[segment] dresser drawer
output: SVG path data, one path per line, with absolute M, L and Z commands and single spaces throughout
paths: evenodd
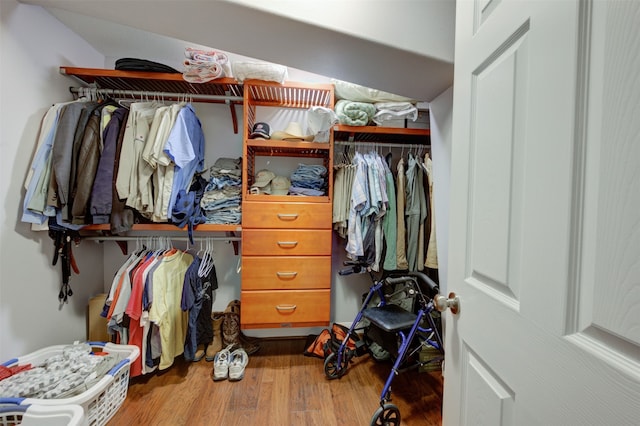
M 292 327 L 325 326 L 329 324 L 330 318 L 330 289 L 324 290 L 292 290 L 270 291 L 241 291 L 241 328 L 269 328 Z
M 271 255 L 291 256 L 304 255 L 331 255 L 332 244 L 331 240 L 332 236 L 332 230 L 273 230 L 251 229 L 243 229 L 242 234 L 242 256 L 262 255 L 266 256 Z
M 255 202 L 247 201 L 242 204 L 242 228 L 300 228 L 323 229 L 331 229 L 332 225 L 332 203 L 264 202 Z
M 284 256 L 252 257 L 244 256 L 242 260 L 242 290 L 290 289 L 328 289 L 331 285 L 331 256 L 310 256 L 304 257 Z

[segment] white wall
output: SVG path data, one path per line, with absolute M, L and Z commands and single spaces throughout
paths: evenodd
M 46 232 L 32 233 L 29 226 L 20 221 L 24 193 L 23 184 L 34 151 L 40 119 L 52 103 L 71 99 L 67 88 L 74 82 L 58 73 L 58 67 L 63 64 L 101 67 L 104 62 L 103 56 L 40 7 L 19 4 L 14 0 L 1 0 L 0 5 L 0 130 L 2 151 L 0 173 L 0 328 L 0 360 L 3 361 L 49 345 L 71 342 L 75 339 L 85 339 L 85 313 L 88 297 L 102 289 L 102 257 L 100 248 L 91 247 L 74 250 L 81 275 L 72 277 L 71 283 L 74 294 L 67 305 L 59 307 L 60 266 L 50 266 L 53 246 Z
M 231 3 L 237 3 L 311 24 L 333 30 L 337 28 L 341 31 L 385 45 L 400 47 L 405 50 L 432 57 L 452 63 L 454 56 L 454 38 L 455 0 L 378 0 L 374 2 L 367 0 L 346 1 L 340 0 L 225 0 Z
M 439 284 L 441 294 L 447 294 L 448 276 L 448 251 L 450 188 L 452 128 L 452 122 L 451 118 L 453 102 L 453 88 L 449 88 L 430 103 L 430 116 L 431 144 L 434 179 L 434 198 L 438 260 Z

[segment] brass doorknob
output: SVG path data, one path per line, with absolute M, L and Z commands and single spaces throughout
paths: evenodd
M 444 296 L 439 294 L 434 297 L 434 304 L 436 309 L 440 312 L 444 312 L 448 307 L 453 315 L 458 314 L 460 309 L 460 298 L 453 292 L 449 292 L 448 298 Z

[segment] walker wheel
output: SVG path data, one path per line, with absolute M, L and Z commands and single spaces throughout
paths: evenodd
M 326 376 L 330 379 L 335 379 L 340 377 L 346 373 L 348 362 L 343 355 L 341 365 L 338 365 L 337 357 L 337 353 L 333 352 L 328 355 L 324 362 L 324 371 Z
M 398 407 L 393 404 L 385 404 L 378 408 L 374 414 L 369 425 L 374 426 L 396 426 L 400 425 L 401 418 L 400 413 Z

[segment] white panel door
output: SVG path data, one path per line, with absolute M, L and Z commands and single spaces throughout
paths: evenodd
M 448 289 L 461 297 L 459 314 L 445 313 L 444 425 L 639 425 L 640 418 L 640 1 L 458 0 L 457 7 L 453 118 L 451 215 Z

